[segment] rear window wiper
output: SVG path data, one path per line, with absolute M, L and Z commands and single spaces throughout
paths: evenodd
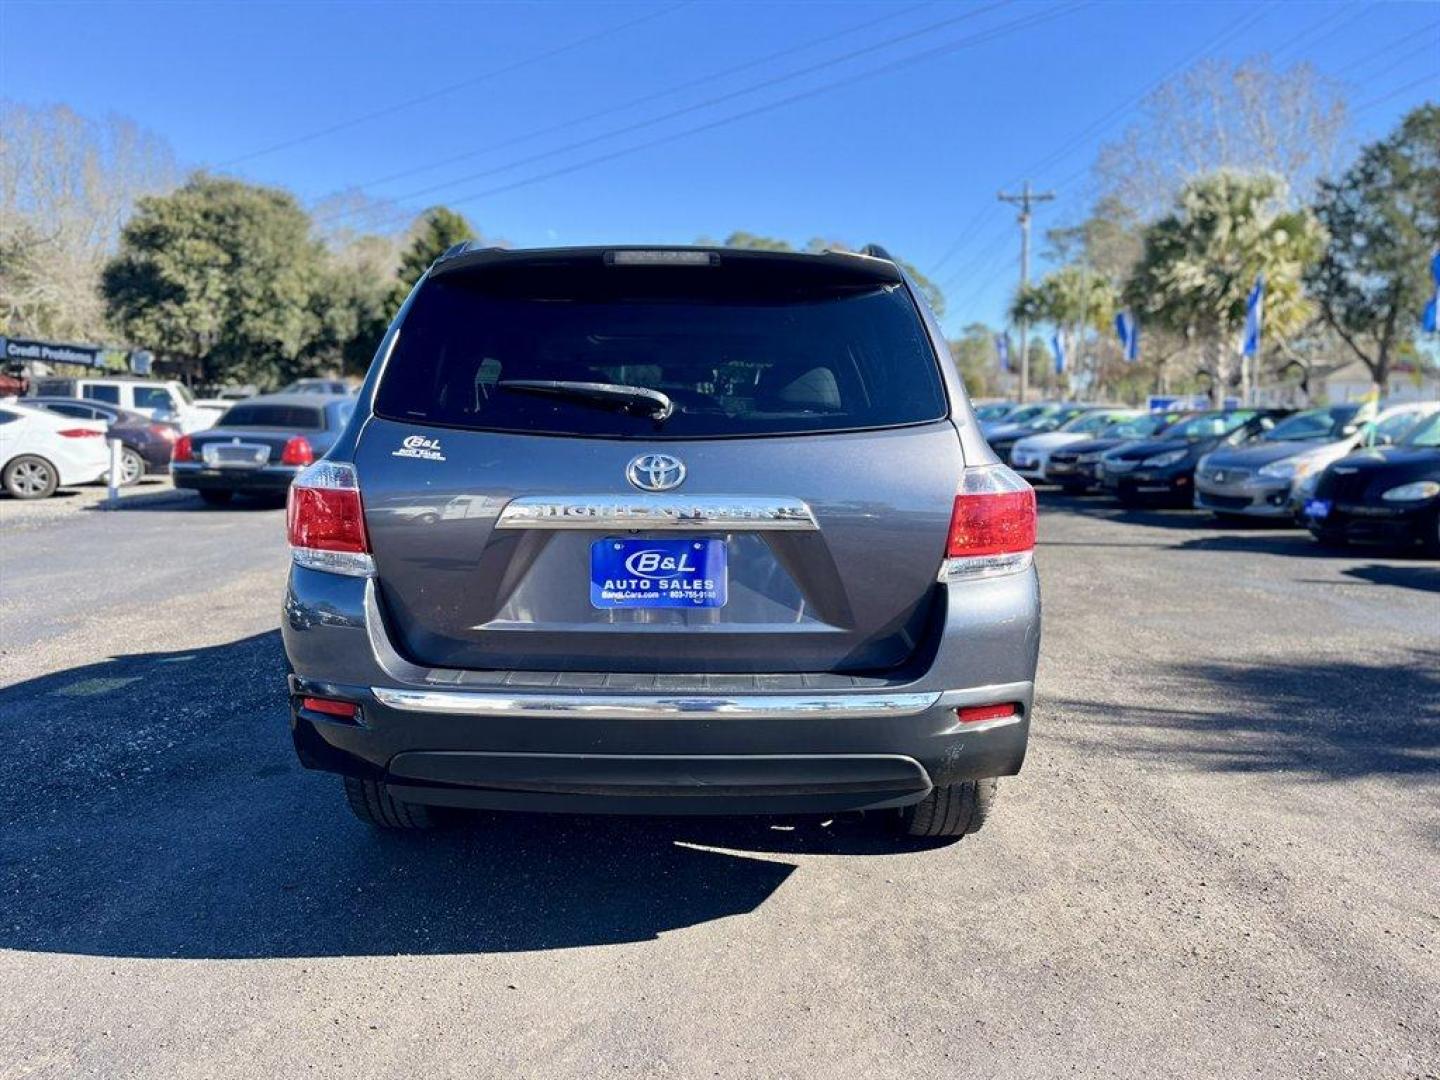
M 527 393 L 554 395 L 616 408 L 624 412 L 649 416 L 657 421 L 665 421 L 674 411 L 674 402 L 661 391 L 643 387 L 621 384 L 559 380 L 501 379 L 494 384 L 499 388 Z

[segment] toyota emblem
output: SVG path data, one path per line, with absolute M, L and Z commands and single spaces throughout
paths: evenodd
M 642 454 L 631 460 L 626 470 L 627 479 L 636 488 L 647 491 L 665 491 L 678 487 L 686 477 L 686 467 L 677 457 L 661 453 Z

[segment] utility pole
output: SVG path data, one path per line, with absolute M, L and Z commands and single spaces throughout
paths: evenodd
M 1020 286 L 1022 293 L 1028 284 L 1029 244 L 1032 206 L 1037 203 L 1051 201 L 1056 197 L 1053 192 L 1033 193 L 1027 179 L 1018 194 L 998 193 L 998 200 L 1021 207 L 1018 218 L 1021 229 L 1021 253 Z M 1020 402 L 1025 403 L 1028 392 L 1028 359 L 1028 322 L 1022 318 L 1020 322 Z

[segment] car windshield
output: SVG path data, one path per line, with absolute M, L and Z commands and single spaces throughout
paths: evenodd
M 1018 409 L 1004 417 L 1003 421 L 1008 424 L 1024 425 L 1053 410 L 1056 406 L 1050 405 L 1037 404 L 1023 407 Z
M 1112 421 L 1101 433 L 1105 438 L 1140 438 L 1160 432 L 1173 418 L 1164 414 L 1148 414 L 1116 422 Z
M 654 439 L 706 436 L 740 436 L 864 429 L 936 421 L 948 412 L 936 359 L 911 296 L 899 285 L 808 278 L 783 267 L 746 267 L 740 263 L 691 276 L 604 267 L 508 268 L 504 274 L 459 271 L 427 280 L 411 304 L 376 396 L 376 413 L 389 418 L 495 431 Z M 674 407 L 660 419 L 647 410 L 619 408 L 595 394 L 534 392 L 536 382 L 608 384 L 664 394 Z
M 1011 408 L 1008 404 L 999 403 L 980 406 L 974 409 L 976 418 L 982 422 L 987 422 L 1004 418 Z
M 1328 441 L 1340 438 L 1346 425 L 1353 420 L 1358 411 L 1358 405 L 1306 410 L 1286 418 L 1262 436 L 1264 441 Z
M 1440 447 L 1440 411 L 1430 415 L 1414 426 L 1400 441 L 1400 445 L 1421 448 L 1435 448 Z
M 1194 440 L 1218 437 L 1230 434 L 1245 424 L 1257 414 L 1253 409 L 1209 412 L 1200 414 L 1164 430 L 1164 436 L 1168 438 Z
M 1059 430 L 1072 433 L 1096 433 L 1114 424 L 1114 414 L 1102 411 L 1095 411 L 1086 413 L 1073 417 L 1062 424 Z

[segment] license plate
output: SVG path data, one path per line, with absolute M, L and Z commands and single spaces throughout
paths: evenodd
M 609 538 L 593 542 L 590 551 L 591 568 L 590 599 L 595 608 L 714 608 L 726 604 L 728 576 L 726 542 L 712 539 L 673 539 Z
M 1332 507 L 1331 500 L 1315 499 L 1307 499 L 1304 505 L 1304 515 L 1314 519 L 1322 519 L 1328 516 Z

